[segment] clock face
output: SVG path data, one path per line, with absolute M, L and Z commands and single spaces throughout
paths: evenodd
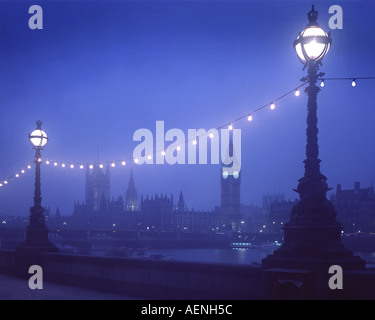
M 239 177 L 239 172 L 238 171 L 234 171 L 233 173 L 233 177 L 236 179 L 240 178 Z
M 227 171 L 223 171 L 222 175 L 224 179 L 227 179 L 228 177 L 228 172 Z

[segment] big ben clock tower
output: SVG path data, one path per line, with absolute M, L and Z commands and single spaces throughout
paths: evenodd
M 233 136 L 232 131 L 230 131 L 229 146 L 227 153 L 227 157 L 226 161 L 222 164 L 221 171 L 221 207 L 220 207 L 223 220 L 223 224 L 230 225 L 234 232 L 238 231 L 238 228 L 241 216 L 240 213 L 240 195 L 241 175 L 240 170 L 241 168 L 235 165 L 239 163 L 236 157 L 236 153 L 233 146 Z M 229 158 L 232 158 L 232 163 L 228 164 L 223 164 L 226 163 L 230 163 Z

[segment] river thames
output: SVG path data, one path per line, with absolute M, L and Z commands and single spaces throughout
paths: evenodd
M 149 258 L 165 260 L 171 260 L 195 262 L 218 263 L 223 264 L 260 265 L 262 260 L 274 251 L 277 247 L 260 247 L 256 248 L 226 248 L 214 249 L 210 248 L 198 249 L 197 248 L 191 249 L 151 249 L 145 252 L 144 256 L 132 255 L 135 258 Z M 375 252 L 355 252 L 354 255 L 357 255 L 367 261 L 367 267 L 374 268 L 375 266 Z M 92 252 L 91 255 L 112 255 L 104 252 Z
M 174 260 L 198 262 L 223 263 L 228 264 L 260 264 L 262 259 L 273 252 L 274 249 L 268 248 L 222 248 L 220 249 L 154 249 L 149 252 L 150 256 L 153 256 L 169 260 Z

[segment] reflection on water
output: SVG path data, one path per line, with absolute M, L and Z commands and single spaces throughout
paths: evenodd
M 227 248 L 225 249 L 160 249 L 150 250 L 150 255 L 154 255 L 164 259 L 173 260 L 216 263 L 235 264 L 261 264 L 261 262 L 267 255 L 272 254 L 275 249 L 271 248 L 252 248 L 248 249 L 246 248 L 236 249 Z M 368 253 L 355 253 L 355 255 L 359 256 L 366 261 L 368 267 L 375 267 L 375 252 Z
M 262 259 L 273 253 L 273 251 L 277 249 L 277 247 L 259 247 L 255 248 L 232 248 L 210 249 L 153 249 L 147 250 L 141 254 L 138 252 L 131 252 L 131 254 L 122 255 L 117 251 L 95 251 L 87 252 L 86 254 L 97 256 L 108 256 L 140 258 L 147 258 L 167 260 L 172 260 L 198 262 L 232 264 L 261 264 Z M 354 255 L 359 256 L 367 262 L 367 268 L 375 268 L 375 252 L 355 252 Z M 82 254 L 82 252 L 73 252 L 78 253 Z
M 172 260 L 219 263 L 232 264 L 247 264 L 260 263 L 263 258 L 272 253 L 274 249 L 268 248 L 250 248 L 252 249 L 244 248 L 228 248 L 224 249 L 160 249 L 150 250 L 150 256 L 160 256 L 165 259 Z

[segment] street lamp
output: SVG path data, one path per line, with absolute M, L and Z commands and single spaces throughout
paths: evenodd
M 321 174 L 320 167 L 318 139 L 317 116 L 317 95 L 320 90 L 316 84 L 318 77 L 322 77 L 324 73 L 318 73 L 319 67 L 322 63 L 322 59 L 327 53 L 330 47 L 332 41 L 328 32 L 328 34 L 321 28 L 317 22 L 318 14 L 313 5 L 311 11 L 307 14 L 309 22 L 305 29 L 302 31 L 294 42 L 294 47 L 300 60 L 304 65 L 304 69 L 308 68 L 308 75 L 301 80 L 309 83 L 305 90 L 308 97 L 307 110 L 307 128 L 306 132 L 307 140 L 306 147 L 305 172 L 304 177 L 299 180 L 297 191 L 300 196 L 300 202 L 293 208 L 291 216 L 290 224 L 337 224 L 335 219 L 336 212 L 331 202 L 326 199 L 326 193 L 329 189 L 326 182 L 327 178 Z
M 293 206 L 290 216 L 290 221 L 284 224 L 284 244 L 261 262 L 264 269 L 278 268 L 299 269 L 309 270 L 313 272 L 316 281 L 315 288 L 310 290 L 317 292 L 325 291 L 325 278 L 329 266 L 336 263 L 345 269 L 356 270 L 365 268 L 365 261 L 355 256 L 345 248 L 341 241 L 341 235 L 342 225 L 336 221 L 336 211 L 332 203 L 327 199 L 326 194 L 329 189 L 326 182 L 327 178 L 321 173 L 319 155 L 317 117 L 317 96 L 320 90 L 316 83 L 318 79 L 322 77 L 325 73 L 318 73 L 319 68 L 322 64 L 322 60 L 329 50 L 332 42 L 330 34 L 325 32 L 317 23 L 318 13 L 312 5 L 312 10 L 307 14 L 309 22 L 306 27 L 298 36 L 294 43 L 294 47 L 299 59 L 304 65 L 303 70 L 307 69 L 307 76 L 300 80 L 308 84 L 304 91 L 308 97 L 307 107 L 306 156 L 304 162 L 305 172 L 303 177 L 299 179 L 296 191 L 300 197 L 299 201 Z
M 41 252 L 58 252 L 58 248 L 51 243 L 48 238 L 48 230 L 45 223 L 45 218 L 43 214 L 44 210 L 41 204 L 42 200 L 41 193 L 41 165 L 42 161 L 41 156 L 41 152 L 48 142 L 47 134 L 41 128 L 42 124 L 41 120 L 36 122 L 37 127 L 29 136 L 29 140 L 35 152 L 35 180 L 34 199 L 34 203 L 30 210 L 30 217 L 29 224 L 26 231 L 26 241 L 17 247 L 16 251 L 26 257 L 30 257 L 30 252 L 37 254 Z
M 40 178 L 41 156 L 41 151 L 46 144 L 47 144 L 48 138 L 45 132 L 41 129 L 42 121 L 36 121 L 37 128 L 29 135 L 29 139 L 32 145 L 35 150 L 35 167 L 36 165 L 35 174 L 34 204 L 30 211 L 30 225 L 36 226 L 44 229 L 43 226 L 45 227 L 45 219 L 43 213 L 44 209 L 41 205 L 41 182 Z
M 43 214 L 42 214 L 44 210 L 41 206 L 41 185 L 40 178 L 41 156 L 41 151 L 48 141 L 48 138 L 46 134 L 41 128 L 42 122 L 40 121 L 36 121 L 37 127 L 29 136 L 29 139 L 32 145 L 35 150 L 35 161 L 36 169 L 35 180 L 34 201 L 34 205 L 31 209 L 30 221 L 36 222 L 42 219 L 44 224 L 44 218 Z

